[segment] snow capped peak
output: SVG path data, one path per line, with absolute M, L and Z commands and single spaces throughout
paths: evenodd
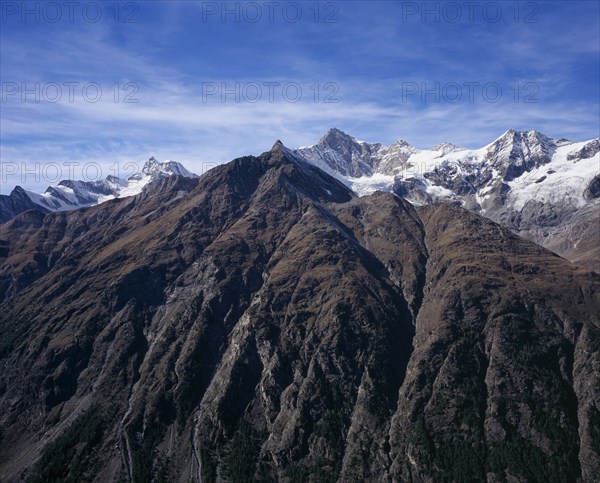
M 62 180 L 55 186 L 49 186 L 44 193 L 40 194 L 25 190 L 19 187 L 15 188 L 13 197 L 17 197 L 22 191 L 34 206 L 36 205 L 50 211 L 63 211 L 96 205 L 108 200 L 115 198 L 131 196 L 138 194 L 148 185 L 156 180 L 175 175 L 190 178 L 197 178 L 198 176 L 190 172 L 178 162 L 168 160 L 161 163 L 155 157 L 151 157 L 144 165 L 142 171 L 131 176 L 127 179 L 122 179 L 111 175 L 104 179 L 92 181 L 70 180 Z
M 534 185 L 538 193 L 542 193 L 544 187 L 561 180 L 555 173 L 562 171 L 568 172 L 571 180 L 579 176 L 573 167 L 583 166 L 583 160 L 596 159 L 600 150 L 600 139 L 582 143 L 558 142 L 536 130 L 520 131 L 509 129 L 498 138 L 482 148 L 473 150 L 462 148 L 448 142 L 442 143 L 429 150 L 419 150 L 402 140 L 387 147 L 377 143 L 356 143 L 353 137 L 333 127 L 315 146 L 294 150 L 297 154 L 337 177 L 361 195 L 383 189 L 392 190 L 414 202 L 421 203 L 439 200 L 451 200 L 484 212 L 498 209 L 496 205 L 505 203 L 507 196 L 514 201 L 519 197 L 511 190 L 511 186 L 519 186 L 519 191 L 525 192 L 524 186 Z M 582 186 L 589 182 L 588 178 L 598 171 L 597 165 L 586 172 L 583 181 L 578 181 Z M 572 163 L 564 165 L 565 160 Z
M 520 176 L 525 172 L 529 172 L 535 168 L 550 162 L 557 146 L 552 139 L 534 130 L 526 131 L 516 131 L 512 129 L 484 148 L 486 152 L 485 161 L 487 165 L 501 176 L 502 180 L 509 181 Z
M 342 136 L 347 137 L 351 139 L 355 139 L 354 138 L 336 127 L 333 127 L 328 129 L 328 130 L 324 136 L 324 138 L 330 136 Z
M 332 147 L 338 146 L 341 144 L 356 144 L 360 142 L 357 139 L 338 129 L 334 127 L 329 129 L 325 135 L 321 138 L 318 144 L 321 145 L 334 146 Z
M 501 135 L 499 139 L 504 138 L 512 138 L 519 132 L 512 128 L 511 128 Z
M 534 130 L 530 130 L 526 132 L 527 136 L 527 137 L 530 141 L 534 141 L 542 143 L 554 143 L 554 139 L 553 139 L 538 131 Z
M 442 155 L 446 155 L 447 153 L 464 150 L 464 148 L 459 147 L 449 142 L 444 142 L 439 144 L 432 148 L 432 151 L 436 151 L 441 153 Z
M 328 130 L 316 145 L 294 150 L 296 154 L 314 162 L 320 168 L 326 170 L 330 168 L 337 172 L 355 177 L 359 177 L 363 175 L 371 175 L 374 167 L 370 164 L 373 158 L 373 153 L 382 146 L 378 144 L 370 144 L 355 138 L 334 127 Z
M 386 148 L 380 144 L 354 143 L 349 135 L 332 131 L 329 142 L 295 150 L 298 154 L 340 180 L 360 196 L 369 195 L 377 191 L 390 191 L 416 205 L 443 202 L 457 204 L 506 226 L 515 232 L 568 258 L 590 226 L 596 226 L 600 207 L 600 138 L 582 142 L 573 142 L 563 139 L 556 141 L 535 130 L 521 131 L 511 129 L 481 149 L 461 149 L 450 143 L 443 143 L 429 150 L 420 150 L 400 141 Z
M 525 153 L 534 150 L 545 151 L 556 145 L 553 139 L 535 130 L 523 131 L 517 131 L 511 129 L 485 147 L 490 151 L 498 152 L 504 150 L 511 150 L 512 154 Z
M 515 130 L 511 128 L 493 141 L 485 147 L 491 147 L 497 149 L 497 146 L 504 146 L 511 145 L 515 142 L 518 137 L 519 133 Z
M 193 178 L 198 176 L 189 171 L 179 163 L 171 160 L 167 160 L 163 162 L 159 162 L 153 155 L 144 165 L 142 172 L 143 175 L 151 176 L 152 180 L 168 176 L 176 175 Z M 130 178 L 139 179 L 141 178 L 138 176 L 134 175 Z
M 515 143 L 521 142 L 523 139 L 530 143 L 544 143 L 553 142 L 553 139 L 538 131 L 532 129 L 525 131 L 518 131 L 511 128 L 500 136 L 498 138 L 488 145 L 489 146 L 500 144 Z
M 192 178 L 198 178 L 198 175 L 192 173 L 185 168 L 182 164 L 171 160 L 167 160 L 161 163 L 162 168 L 162 172 L 168 175 L 175 175 L 187 177 Z
M 75 185 L 76 181 L 72 180 L 68 179 L 70 180 L 61 180 L 58 184 L 59 187 L 64 187 L 72 189 L 76 186 Z
M 160 164 L 157 159 L 153 156 L 149 158 L 149 159 L 144 165 L 142 169 L 142 173 L 147 175 L 151 175 L 155 172 L 160 170 Z

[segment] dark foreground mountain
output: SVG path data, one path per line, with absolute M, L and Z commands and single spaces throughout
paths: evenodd
M 600 470 L 600 275 L 585 270 L 473 213 L 445 203 L 417 207 L 387 192 L 358 198 L 339 181 L 300 160 L 278 143 L 260 158 L 244 157 L 214 169 L 198 180 L 174 176 L 162 180 L 154 191 L 71 212 L 24 212 L 0 227 L 0 481 L 291 481 L 490 481 L 597 481 Z

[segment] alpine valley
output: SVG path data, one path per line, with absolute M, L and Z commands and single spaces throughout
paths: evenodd
M 197 177 L 175 162 L 149 161 L 140 176 L 89 183 L 67 180 L 39 195 L 17 188 L 0 202 L 0 481 L 57 482 L 450 482 L 600 482 L 600 139 L 583 142 L 551 139 L 535 131 L 509 131 L 482 149 L 470 150 L 447 144 L 420 151 L 402 140 L 390 146 L 362 142 L 333 128 L 315 145 L 293 150 L 278 142 L 266 153 L 236 159 Z

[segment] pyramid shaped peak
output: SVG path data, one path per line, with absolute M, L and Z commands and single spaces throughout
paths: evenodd
M 339 129 L 335 127 L 331 127 L 326 133 L 319 141 L 321 143 L 328 143 L 326 142 L 342 139 L 355 142 L 358 141 L 354 137 Z

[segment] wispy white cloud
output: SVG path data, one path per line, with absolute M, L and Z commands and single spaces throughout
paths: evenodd
M 97 103 L 86 102 L 79 94 L 72 103 L 65 97 L 58 103 L 9 101 L 1 103 L 0 152 L 1 161 L 45 162 L 63 160 L 87 160 L 101 163 L 142 161 L 152 155 L 182 161 L 198 173 L 206 163 L 220 163 L 245 154 L 260 154 L 278 138 L 291 147 L 315 143 L 330 126 L 337 126 L 360 138 L 390 144 L 401 137 L 422 149 L 446 140 L 471 148 L 482 146 L 509 128 L 524 129 L 534 128 L 553 136 L 581 140 L 598 136 L 599 96 L 582 96 L 578 77 L 589 61 L 598 63 L 598 28 L 561 27 L 561 16 L 551 9 L 540 11 L 541 25 L 508 24 L 501 27 L 477 24 L 443 25 L 399 22 L 398 9 L 388 11 L 389 2 L 378 2 L 374 8 L 360 2 L 340 3 L 339 22 L 326 25 L 308 22 L 291 25 L 226 26 L 198 24 L 198 11 L 190 14 L 188 1 L 165 4 L 153 24 L 149 19 L 154 12 L 146 11 L 143 23 L 126 25 L 80 24 L 53 31 L 51 36 L 29 29 L 1 35 L 2 82 L 58 82 L 99 83 L 103 88 L 103 98 Z M 224 82 L 229 87 L 270 81 L 299 83 L 304 89 L 301 102 L 286 102 L 278 91 L 275 101 L 245 102 L 219 102 L 216 95 L 203 102 L 202 82 Z M 402 88 L 408 82 L 424 83 L 431 88 L 435 83 L 498 82 L 505 91 L 499 103 L 486 102 L 479 93 L 475 102 L 434 101 L 429 95 L 423 103 L 418 95 L 403 103 Z M 333 82 L 338 86 L 337 103 L 312 102 L 309 86 Z M 510 86 L 534 82 L 539 89 L 537 103 L 513 102 Z M 128 81 L 138 86 L 137 103 L 114 102 L 110 88 L 116 83 L 122 88 Z M 244 33 L 230 38 L 236 27 Z M 584 86 L 593 85 L 594 72 Z M 577 18 L 589 16 L 590 12 L 580 12 Z

